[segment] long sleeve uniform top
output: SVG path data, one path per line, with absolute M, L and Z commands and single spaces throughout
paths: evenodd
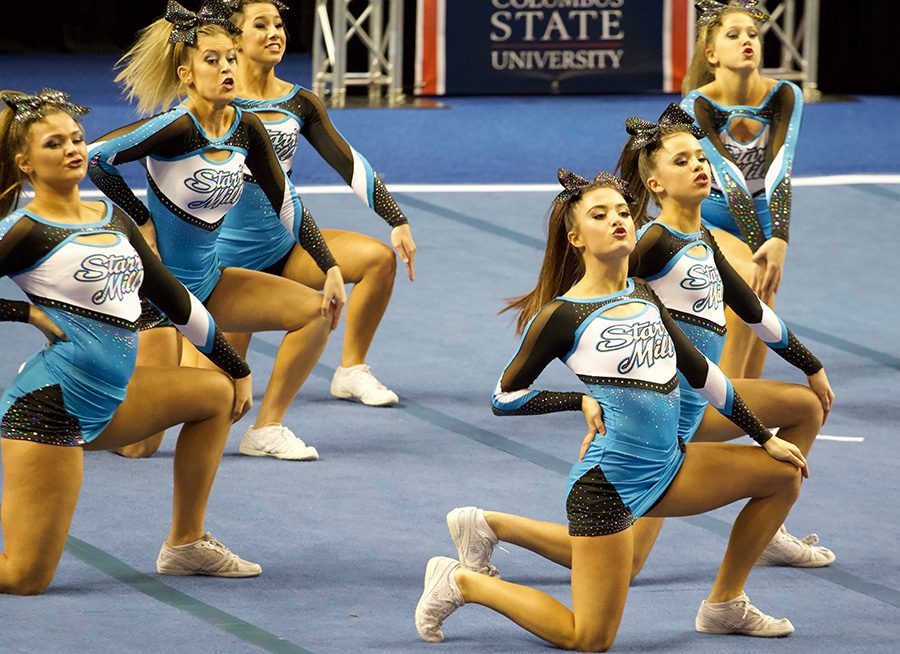
M 167 314 L 179 330 L 214 363 L 234 378 L 244 378 L 251 372 L 243 359 L 231 348 L 200 301 L 187 290 L 155 256 L 132 221 L 120 210 L 107 203 L 106 215 L 96 223 L 68 224 L 53 222 L 22 208 L 0 220 L 0 277 L 7 276 L 23 290 L 31 302 L 41 308 L 66 336 L 43 351 L 44 360 L 60 377 L 82 380 L 82 387 L 123 400 L 126 387 L 134 369 L 137 347 L 137 321 L 141 312 L 139 291 Z M 27 322 L 29 314 L 28 302 L 0 300 L 0 320 Z
M 688 383 L 723 414 L 761 444 L 770 438 L 770 433 L 748 409 L 720 369 L 696 349 L 678 327 L 661 301 L 643 280 L 630 278 L 625 289 L 609 296 L 588 300 L 559 297 L 543 307 L 527 326 L 518 350 L 506 367 L 492 395 L 492 408 L 496 415 L 522 415 L 581 410 L 582 394 L 530 388 L 543 370 L 554 359 L 559 359 L 579 377 L 602 408 L 606 434 L 595 438 L 582 462 L 576 463 L 569 477 L 570 485 L 601 460 L 605 451 L 625 452 L 652 467 L 672 466 L 678 457 L 679 386 L 677 372 L 682 372 Z M 625 318 L 607 314 L 611 309 L 624 305 L 636 311 Z
M 286 96 L 269 100 L 251 100 L 238 98 L 235 102 L 245 111 L 257 114 L 265 127 L 282 168 L 289 177 L 294 170 L 299 137 L 303 137 L 324 160 L 331 166 L 362 201 L 392 227 L 408 223 L 407 219 L 365 157 L 353 148 L 334 126 L 321 100 L 307 89 L 296 84 Z M 225 264 L 263 270 L 282 257 L 293 246 L 290 236 L 280 224 L 251 172 L 245 169 L 245 179 L 248 184 L 241 202 L 228 213 L 218 241 L 219 255 Z
M 309 211 L 305 209 L 281 166 L 264 127 L 256 116 L 236 108 L 234 122 L 226 134 L 218 138 L 210 138 L 184 104 L 167 112 L 104 137 L 90 146 L 90 179 L 140 226 L 152 217 L 157 234 L 157 244 L 162 259 L 179 280 L 205 302 L 221 276 L 216 239 L 226 213 L 238 203 L 244 188 L 244 167 L 251 171 L 284 229 L 308 252 L 323 272 L 336 264 Z M 120 176 L 116 166 L 146 157 L 148 185 L 148 206 L 143 205 Z
M 695 89 L 683 98 L 681 105 L 708 134 L 700 141 L 710 161 L 713 174 L 713 191 L 723 196 L 743 239 L 754 252 L 771 236 L 788 240 L 791 208 L 791 172 L 803 110 L 802 92 L 794 83 L 782 80 L 777 83 L 760 105 L 722 106 Z M 733 121 L 739 118 L 750 118 L 760 123 L 760 130 L 748 141 L 742 141 L 735 137 L 730 128 Z M 763 199 L 770 212 L 771 225 L 761 223 L 755 198 Z

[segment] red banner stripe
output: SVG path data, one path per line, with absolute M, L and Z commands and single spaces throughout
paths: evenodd
M 689 0 L 672 0 L 671 5 L 672 9 L 671 26 L 672 80 L 672 92 L 680 92 L 682 82 L 687 71 L 688 63 L 688 54 L 689 26 L 688 22 L 689 6 Z

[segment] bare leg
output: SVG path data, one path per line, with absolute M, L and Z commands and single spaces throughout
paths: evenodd
M 5 549 L 0 556 L 0 592 L 21 595 L 32 595 L 42 593 L 51 582 L 62 554 L 82 483 L 83 465 L 83 453 L 81 447 L 63 447 L 4 438 L 0 440 L 3 465 L 3 493 L 0 514 Z
M 804 455 L 808 454 L 822 424 L 823 414 L 820 400 L 808 387 L 778 381 L 751 379 L 734 379 L 733 383 L 735 390 L 766 427 L 779 428 L 778 436 L 798 446 Z M 713 408 L 708 407 L 693 439 L 694 442 L 721 442 L 743 435 L 742 431 Z
M 230 332 L 224 334 L 229 342 L 237 353 L 245 359 L 247 354 L 252 337 L 252 333 L 240 332 Z
M 726 307 L 726 324 L 728 333 L 719 366 L 730 379 L 748 378 L 760 378 L 764 369 L 768 348 L 743 322 L 735 313 Z M 730 264 L 747 283 L 751 282 L 755 266 L 752 261 L 752 254 L 748 246 L 738 238 L 722 230 L 713 230 L 713 234 L 721 250 Z M 760 298 L 772 308 L 775 299 L 774 295 Z
M 571 568 L 572 564 L 571 540 L 565 525 L 540 521 L 516 515 L 490 511 L 484 511 L 485 520 L 501 541 L 517 545 L 535 553 L 566 568 Z M 631 580 L 639 573 L 649 555 L 661 529 L 663 522 L 663 518 L 649 518 L 645 517 L 636 521 L 633 528 L 634 542 Z
M 515 515 L 490 511 L 484 511 L 485 520 L 501 541 L 520 546 L 562 566 L 571 568 L 572 563 L 571 538 L 565 525 L 540 521 Z
M 634 539 L 634 551 L 631 574 L 631 581 L 635 578 L 642 569 L 646 561 L 656 542 L 664 522 L 664 518 L 657 518 L 645 516 L 638 519 L 633 525 Z
M 321 295 L 312 290 L 293 281 L 260 272 L 227 267 L 207 303 L 208 309 L 222 330 L 233 332 L 286 331 L 275 360 L 273 371 L 257 416 L 256 427 L 282 423 L 287 410 L 320 357 L 329 336 L 329 321 L 320 315 Z
M 130 442 L 148 432 L 154 432 L 176 424 L 184 423 L 176 447 L 174 465 L 173 520 L 167 544 L 180 545 L 198 540 L 204 533 L 204 518 L 207 502 L 230 428 L 233 403 L 233 384 L 225 375 L 214 371 L 175 367 L 171 368 L 137 368 L 129 384 L 125 401 L 119 408 L 111 422 L 98 438 L 86 445 L 84 449 L 106 449 Z
M 181 336 L 174 327 L 161 327 L 139 332 L 139 341 L 136 365 L 152 367 L 159 366 L 166 366 L 171 367 L 179 365 L 179 355 L 181 340 Z M 120 455 L 129 458 L 146 458 L 151 456 L 157 451 L 161 444 L 164 436 L 163 430 L 141 441 L 111 450 Z
M 324 238 L 340 267 L 346 282 L 354 285 L 346 306 L 346 322 L 341 364 L 343 368 L 365 363 L 368 350 L 391 298 L 396 270 L 396 258 L 390 247 L 375 239 L 365 235 L 347 231 L 322 229 Z M 322 289 L 325 277 L 308 254 L 296 245 L 283 271 L 284 277 L 316 289 Z
M 779 428 L 778 436 L 798 446 L 804 455 L 808 454 L 821 426 L 823 415 L 820 401 L 808 387 L 776 381 L 752 379 L 735 379 L 732 384 L 748 406 L 767 427 Z M 730 421 L 712 407 L 708 407 L 693 438 L 693 442 L 722 442 L 742 436 L 743 432 Z M 635 523 L 635 560 L 632 572 L 635 577 L 642 567 L 654 545 L 662 525 L 662 519 L 645 517 Z
M 759 447 L 710 443 L 690 443 L 681 468 L 664 496 L 648 515 L 655 517 L 703 513 L 746 497 L 751 498 L 736 520 L 722 565 L 708 597 L 709 602 L 717 603 L 733 599 L 742 593 L 745 580 L 755 561 L 790 509 L 800 491 L 800 473 L 794 466 L 774 460 Z M 588 651 L 604 651 L 612 645 L 621 619 L 631 571 L 626 562 L 633 560 L 633 527 L 609 536 L 571 539 L 572 557 L 573 612 L 569 612 L 561 603 L 539 591 L 459 568 L 454 576 L 465 601 L 485 605 L 505 615 L 524 628 L 560 647 Z
M 573 611 L 570 610 L 553 598 L 538 590 L 479 574 L 460 568 L 456 574 L 456 581 L 466 602 L 484 605 L 504 615 L 532 633 L 563 649 L 594 652 L 605 651 L 612 645 L 620 623 L 628 590 L 629 571 L 626 562 L 632 559 L 631 528 L 613 535 L 596 537 L 571 537 Z
M 740 595 L 749 572 L 762 552 L 782 523 L 800 492 L 801 479 L 799 470 L 792 465 L 774 460 L 761 447 L 746 445 L 691 442 L 687 447 L 684 463 L 664 496 L 648 514 L 653 517 L 693 515 L 706 512 L 748 496 L 752 498 L 736 518 L 723 562 L 707 600 L 713 603 L 725 602 Z
M 779 437 L 797 445 L 805 456 L 809 451 L 822 423 L 821 403 L 809 388 L 799 385 L 767 380 L 733 380 L 735 389 L 765 425 L 779 428 Z M 571 555 L 566 526 L 544 522 L 509 514 L 485 511 L 483 516 L 500 540 L 520 546 L 565 567 L 571 567 Z M 645 516 L 636 521 L 633 529 L 634 551 L 632 579 L 640 572 L 657 539 L 664 519 Z M 694 437 L 693 442 L 721 442 L 742 436 L 743 432 L 715 409 L 709 407 Z
M 183 336 L 179 334 L 180 353 L 178 365 L 185 367 L 196 368 L 217 369 L 217 367 L 211 362 L 191 343 Z

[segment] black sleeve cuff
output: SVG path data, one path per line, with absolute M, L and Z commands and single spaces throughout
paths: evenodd
M 29 302 L 9 300 L 0 300 L 0 322 L 18 322 L 27 323 L 30 315 L 30 306 Z

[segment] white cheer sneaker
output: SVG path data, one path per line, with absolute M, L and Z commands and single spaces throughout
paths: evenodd
M 445 619 L 465 602 L 455 580 L 455 572 L 460 566 L 459 561 L 446 557 L 434 557 L 428 561 L 424 579 L 424 589 L 415 611 L 415 624 L 420 637 L 427 642 L 442 642 L 444 637 L 441 627 Z
M 242 559 L 213 537 L 211 533 L 207 532 L 198 540 L 181 546 L 173 546 L 163 543 L 156 563 L 158 573 L 177 576 L 200 575 L 237 578 L 258 576 L 263 570 L 260 565 Z
M 469 570 L 490 576 L 499 577 L 499 573 L 496 567 L 491 564 L 493 549 L 498 542 L 498 538 L 484 518 L 483 510 L 475 507 L 463 507 L 454 509 L 446 515 L 446 519 L 452 540 L 457 548 L 460 562 Z
M 701 604 L 695 620 L 695 628 L 697 632 L 712 634 L 738 634 L 759 637 L 779 637 L 786 636 L 793 632 L 794 628 L 790 621 L 786 618 L 777 619 L 762 612 L 750 603 L 746 594 L 742 593 L 737 597 L 727 602 L 717 603 L 709 603 L 704 600 Z
M 243 455 L 259 457 L 269 456 L 284 460 L 314 461 L 320 459 L 316 447 L 308 446 L 289 429 L 280 424 L 264 426 L 260 428 L 251 427 L 247 429 L 240 444 L 239 451 Z
M 357 400 L 368 406 L 393 406 L 399 402 L 399 398 L 396 393 L 384 386 L 371 372 L 370 368 L 365 363 L 348 367 L 338 367 L 335 371 L 331 385 L 331 393 L 335 398 Z
M 819 538 L 815 533 L 799 539 L 789 533 L 783 524 L 767 546 L 757 561 L 757 565 L 764 566 L 784 566 L 806 568 L 824 567 L 830 565 L 836 558 L 834 553 L 828 548 L 817 545 Z

